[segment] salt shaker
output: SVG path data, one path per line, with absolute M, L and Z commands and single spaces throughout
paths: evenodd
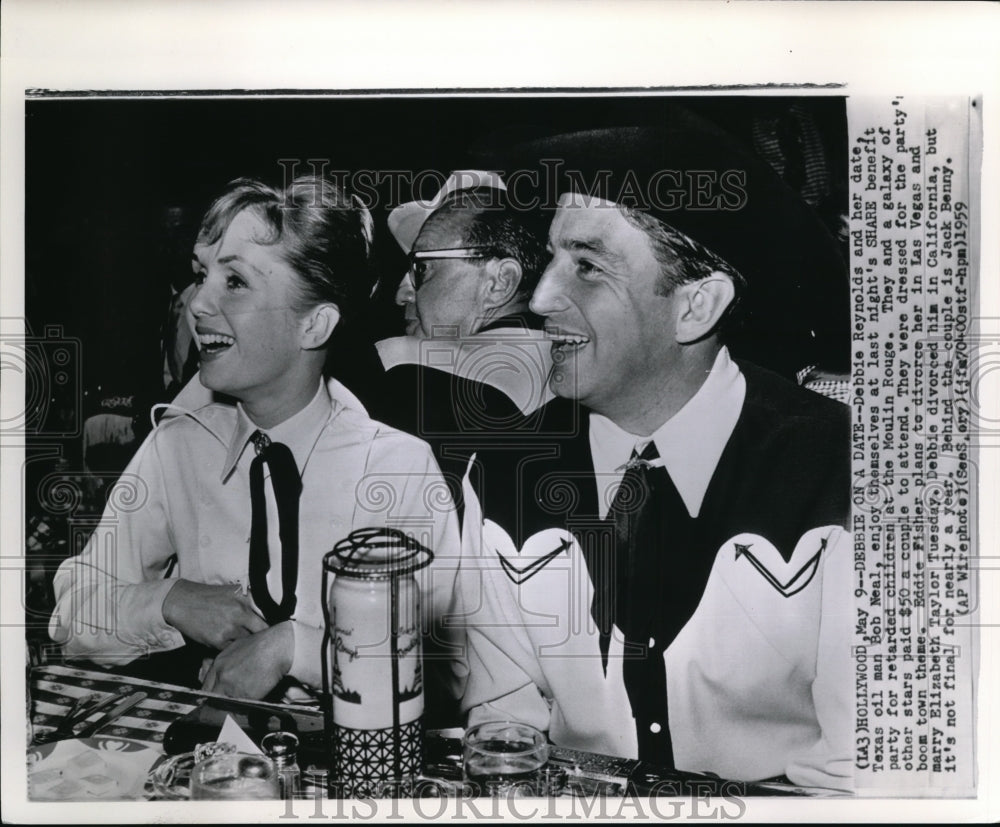
M 262 739 L 261 745 L 268 757 L 273 761 L 279 781 L 279 794 L 282 799 L 290 799 L 299 798 L 301 791 L 301 778 L 300 769 L 297 762 L 297 750 L 299 741 L 295 734 L 283 732 L 271 732 Z

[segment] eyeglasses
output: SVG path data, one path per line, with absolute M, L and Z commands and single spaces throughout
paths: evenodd
M 489 247 L 468 247 L 466 248 L 453 248 L 437 250 L 424 250 L 411 252 L 409 259 L 409 272 L 412 277 L 414 290 L 419 290 L 427 276 L 427 266 L 425 262 L 432 260 L 473 260 L 490 258 Z

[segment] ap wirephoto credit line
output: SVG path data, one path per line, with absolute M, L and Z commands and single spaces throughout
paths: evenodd
M 879 794 L 968 795 L 975 791 L 975 680 L 978 656 L 978 548 L 975 529 L 979 498 L 976 476 L 978 437 L 989 424 L 974 400 L 972 382 L 977 380 L 977 223 L 972 215 L 970 147 L 975 147 L 979 132 L 979 102 L 974 99 L 926 99 L 901 96 L 886 101 L 848 100 L 851 129 L 851 240 L 853 317 L 853 378 L 854 566 L 856 690 L 856 776 L 859 789 Z

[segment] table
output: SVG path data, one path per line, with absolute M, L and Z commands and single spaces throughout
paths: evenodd
M 162 754 L 164 734 L 172 722 L 190 713 L 211 698 L 227 699 L 222 695 L 70 666 L 46 665 L 31 669 L 34 733 L 38 737 L 54 729 L 78 698 L 94 693 L 127 695 L 137 690 L 145 691 L 148 697 L 122 717 L 101 730 L 101 735 L 133 740 Z M 748 783 L 728 781 L 709 775 L 679 772 L 651 766 L 635 760 L 588 753 L 552 746 L 550 764 L 568 768 L 590 793 L 606 782 L 608 794 L 620 788 L 613 780 L 627 779 L 639 795 L 647 795 L 660 784 L 662 794 L 685 795 L 698 794 L 759 796 L 824 794 L 825 791 L 810 790 L 779 782 Z M 297 715 L 314 716 L 320 722 L 323 716 L 319 709 L 254 702 L 255 706 L 280 713 L 294 709 Z M 438 748 L 443 741 L 442 733 L 431 731 L 426 735 Z M 450 752 L 455 752 L 453 740 Z

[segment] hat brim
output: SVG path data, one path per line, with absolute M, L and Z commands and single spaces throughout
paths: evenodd
M 417 238 L 425 222 L 434 211 L 435 207 L 429 202 L 421 202 L 417 201 L 403 204 L 393 210 L 387 218 L 388 227 L 395 240 L 406 254 L 410 253 Z

